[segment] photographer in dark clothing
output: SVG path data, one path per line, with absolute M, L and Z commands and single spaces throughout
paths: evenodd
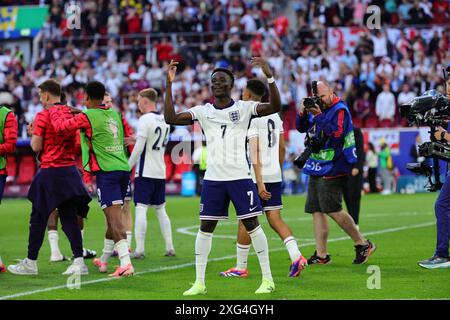
M 326 82 L 320 80 L 316 85 L 315 97 L 303 99 L 297 120 L 297 129 L 301 132 L 306 132 L 313 135 L 314 140 L 320 141 L 320 147 L 313 146 L 303 169 L 304 174 L 309 175 L 308 190 L 305 208 L 305 212 L 312 214 L 316 241 L 316 251 L 308 260 L 308 264 L 327 264 L 332 260 L 327 252 L 328 226 L 328 216 L 334 220 L 354 241 L 356 256 L 352 263 L 357 264 L 365 263 L 376 248 L 374 244 L 365 238 L 358 230 L 353 220 L 348 213 L 342 209 L 342 199 L 344 184 L 354 165 L 357 161 L 357 157 L 352 122 L 349 110 L 343 101 L 337 96 Z

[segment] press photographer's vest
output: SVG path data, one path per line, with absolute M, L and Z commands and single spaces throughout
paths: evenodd
M 316 176 L 331 176 L 350 173 L 353 164 L 357 162 L 357 157 L 354 133 L 350 114 L 344 103 L 341 101 L 336 104 L 328 111 L 324 113 L 325 118 L 323 122 L 326 123 L 332 123 L 334 117 L 340 110 L 344 110 L 346 116 L 348 120 L 347 125 L 343 132 L 343 142 L 337 147 L 333 148 L 330 139 L 326 139 L 322 149 L 317 153 L 312 153 L 304 166 L 303 173 Z M 319 135 L 321 131 L 317 131 L 316 134 Z
M 0 107 L 0 144 L 3 144 L 4 142 L 4 128 L 7 116 L 11 111 L 7 108 L 5 107 Z M 0 156 L 0 170 L 4 169 L 6 167 L 7 159 L 6 161 L 6 156 Z
M 94 109 L 88 109 L 84 111 L 91 125 L 92 132 L 92 136 L 89 140 L 84 130 L 81 131 L 81 142 L 83 166 L 86 171 L 90 172 L 89 162 L 90 156 L 94 156 L 101 170 L 106 172 L 115 171 L 130 171 L 124 145 L 124 132 L 122 120 L 120 115 L 116 110 L 96 108 Z

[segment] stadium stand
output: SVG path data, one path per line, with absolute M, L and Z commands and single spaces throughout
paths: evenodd
M 21 47 L 0 46 L 0 91 L 10 92 L 14 99 L 13 108 L 19 120 L 19 135 L 26 141 L 26 126 L 42 107 L 36 99 L 36 85 L 48 78 L 56 78 L 63 84 L 69 104 L 81 108 L 83 104 L 82 86 L 93 79 L 103 82 L 131 125 L 136 128 L 138 116 L 137 103 L 137 91 L 150 86 L 157 89 L 163 99 L 164 74 L 168 61 L 174 59 L 180 61 L 179 75 L 173 87 L 178 112 L 211 100 L 208 81 L 210 73 L 217 66 L 231 68 L 236 76 L 235 88 L 231 94 L 237 100 L 248 78 L 261 75 L 249 63 L 250 54 L 265 55 L 274 70 L 283 103 L 283 117 L 287 140 L 295 126 L 295 113 L 300 100 L 309 93 L 311 79 L 325 79 L 334 86 L 336 93 L 347 102 L 358 126 L 365 128 L 386 128 L 403 126 L 406 122 L 396 113 L 391 120 L 378 118 L 375 111 L 376 98 L 382 91 L 383 84 L 387 84 L 396 102 L 404 83 L 408 83 L 413 97 L 430 88 L 442 89 L 441 68 L 450 58 L 449 42 L 450 12 L 448 1 L 348 0 L 327 1 L 295 0 L 286 1 L 260 0 L 157 0 L 83 1 L 81 5 L 81 29 L 69 29 L 70 19 L 66 14 L 69 1 L 60 0 L 48 1 L 2 1 L 2 5 L 48 5 L 48 13 L 40 33 L 33 40 L 37 45 L 28 62 Z M 369 30 L 365 27 L 368 16 L 366 7 L 377 4 L 381 10 L 381 30 Z M 360 93 L 368 90 L 370 111 L 365 118 L 359 119 L 353 107 Z M 21 161 L 16 182 L 25 183 L 30 179 L 32 157 L 26 156 Z M 190 167 L 182 165 L 168 165 L 167 178 L 179 181 L 179 176 Z M 188 128 L 187 134 L 195 132 L 195 128 Z M 162 100 L 157 104 L 162 107 Z

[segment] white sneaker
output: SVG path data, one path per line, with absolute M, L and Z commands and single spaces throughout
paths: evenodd
M 15 265 L 10 265 L 7 267 L 8 271 L 12 273 L 12 274 L 21 275 L 38 275 L 38 270 L 37 266 L 33 266 L 29 263 L 27 258 L 26 258 L 22 260 L 16 260 L 20 262 L 19 263 Z
M 87 266 L 85 264 L 79 265 L 71 264 L 64 273 L 61 274 L 66 275 L 70 275 L 74 274 L 83 275 L 88 275 L 89 273 Z

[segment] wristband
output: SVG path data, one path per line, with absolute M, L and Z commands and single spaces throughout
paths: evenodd
M 445 137 L 446 132 L 444 131 L 442 131 L 441 134 L 441 140 L 446 140 Z
M 273 76 L 269 78 L 267 78 L 267 82 L 270 84 L 275 82 L 275 80 Z

